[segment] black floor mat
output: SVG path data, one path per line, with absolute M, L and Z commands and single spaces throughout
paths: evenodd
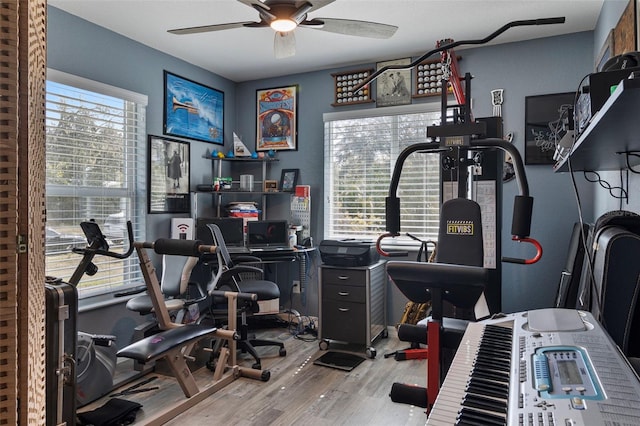
M 338 369 L 346 371 L 351 371 L 366 359 L 362 356 L 349 353 L 338 352 L 332 351 L 328 351 L 313 362 L 315 365 L 319 365 Z

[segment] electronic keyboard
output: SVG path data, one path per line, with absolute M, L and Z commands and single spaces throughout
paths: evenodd
M 640 425 L 640 380 L 606 332 L 589 312 L 565 309 L 543 309 L 511 314 L 503 317 L 469 324 L 427 420 L 428 425 L 448 426 L 455 425 L 577 426 L 609 425 L 613 426 Z

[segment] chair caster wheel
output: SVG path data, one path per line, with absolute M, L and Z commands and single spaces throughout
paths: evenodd
M 287 353 L 286 349 L 282 348 L 279 351 L 279 356 L 282 357 L 286 356 L 287 354 Z
M 255 363 L 252 365 L 252 369 L 259 370 L 261 370 L 261 363 Z
M 264 370 L 261 375 L 260 380 L 264 382 L 265 382 L 269 381 L 270 377 L 270 371 L 268 370 Z
M 370 347 L 366 349 L 366 354 L 368 358 L 373 359 L 376 357 L 377 353 L 376 349 L 372 347 Z

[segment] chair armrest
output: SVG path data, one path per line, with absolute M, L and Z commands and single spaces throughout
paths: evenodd
M 185 307 L 205 301 L 207 298 L 207 296 L 205 295 L 194 299 L 184 299 L 184 303 L 183 301 Z
M 235 275 L 239 273 L 244 273 L 248 272 L 253 273 L 257 273 L 262 274 L 264 271 L 260 268 L 257 267 L 244 264 L 239 264 L 241 265 L 236 265 L 232 268 L 224 272 L 223 274 L 230 274 Z

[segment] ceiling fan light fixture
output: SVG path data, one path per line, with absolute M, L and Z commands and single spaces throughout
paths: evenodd
M 270 27 L 274 30 L 278 32 L 288 32 L 294 30 L 297 26 L 296 22 L 290 19 L 286 18 L 281 18 L 274 20 L 270 23 Z

